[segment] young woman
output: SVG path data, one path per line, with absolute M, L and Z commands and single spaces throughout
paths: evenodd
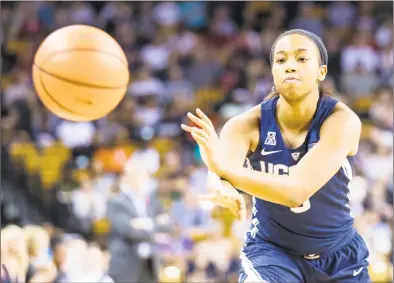
M 188 117 L 199 127 L 181 126 L 184 130 L 190 132 L 201 148 L 203 159 L 209 170 L 209 187 L 216 187 L 216 191 L 207 197 L 220 205 L 226 206 L 236 212 L 242 199 L 233 187 L 253 196 L 253 216 L 245 245 L 241 253 L 242 265 L 239 282 L 369 282 L 367 257 L 368 253 L 366 245 L 353 227 L 353 218 L 348 203 L 351 186 L 353 157 L 357 152 L 362 124 L 356 114 L 345 105 L 324 93 L 319 86 L 327 74 L 327 52 L 323 43 L 315 34 L 302 30 L 290 30 L 279 36 L 271 49 L 271 60 L 274 83 L 273 93 L 261 104 L 244 113 L 229 120 L 224 127 L 219 138 L 210 120 L 201 110 L 197 109 L 197 116 L 188 112 Z

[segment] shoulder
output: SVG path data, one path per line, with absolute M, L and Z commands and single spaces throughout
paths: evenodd
M 357 114 L 342 102 L 338 102 L 335 107 L 332 113 L 326 120 L 323 124 L 321 130 L 321 136 L 325 136 L 334 146 L 337 143 L 347 143 L 350 147 L 350 155 L 354 155 L 357 151 L 360 137 L 361 133 L 362 125 L 361 121 Z
M 228 120 L 223 128 L 223 130 L 229 130 L 236 131 L 239 133 L 244 133 L 251 132 L 254 130 L 258 129 L 261 117 L 261 104 L 259 104 L 248 110 L 240 114 L 235 116 Z
M 344 127 L 350 127 L 350 126 L 355 130 L 361 130 L 361 126 L 362 124 L 360 119 L 356 113 L 346 105 L 342 102 L 338 102 L 335 107 L 332 113 L 327 119 L 327 123 L 334 125 L 340 129 Z
M 261 104 L 260 104 L 232 118 L 226 123 L 221 132 L 220 137 L 222 139 L 235 139 L 239 141 L 242 141 L 248 144 L 250 150 L 254 151 L 258 144 L 259 138 L 259 132 L 261 116 Z

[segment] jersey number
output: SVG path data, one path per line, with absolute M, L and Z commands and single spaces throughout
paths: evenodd
M 348 177 L 349 181 L 348 184 L 349 192 L 348 196 L 350 200 L 350 198 L 349 196 L 351 188 L 352 172 L 352 168 L 347 158 L 345 162 L 342 167 L 342 168 L 346 177 Z M 295 208 L 291 208 L 291 211 L 295 213 L 302 213 L 308 211 L 311 207 L 310 199 L 309 199 L 303 203 L 300 207 Z M 354 218 L 350 210 L 350 206 L 347 204 L 348 208 L 349 206 L 350 216 Z
M 261 161 L 261 170 L 265 170 L 266 173 L 277 175 L 288 175 L 289 173 L 289 167 L 285 165 L 281 164 L 266 163 L 263 161 Z M 309 199 L 306 201 L 300 206 L 296 208 L 291 208 L 290 210 L 295 213 L 302 213 L 307 211 L 311 208 L 311 204 Z
M 305 212 L 311 208 L 311 204 L 309 199 L 307 200 L 300 206 L 295 208 L 291 208 L 290 210 L 295 213 L 301 213 Z

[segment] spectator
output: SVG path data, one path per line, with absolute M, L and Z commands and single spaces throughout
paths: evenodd
M 183 20 L 189 28 L 195 29 L 200 28 L 206 26 L 206 25 L 208 21 L 207 8 L 207 4 L 206 2 L 198 1 L 195 1 L 191 2 L 179 2 L 179 4 Z
M 102 251 L 97 245 L 92 244 L 88 247 L 87 251 L 85 265 L 85 272 L 87 276 L 86 280 L 93 282 L 106 283 L 114 283 L 113 279 L 107 274 L 107 263 L 105 259 L 104 253 Z
M 21 99 L 26 100 L 30 97 L 33 97 L 32 86 L 27 72 L 21 71 L 17 73 L 17 81 L 15 84 L 11 84 L 8 88 L 5 89 L 4 96 L 4 102 L 6 106 L 10 107 L 11 104 L 16 101 Z
M 393 95 L 391 90 L 385 88 L 381 88 L 383 89 L 378 90 L 376 99 L 373 103 L 370 109 L 370 114 L 373 119 L 379 128 L 390 130 L 393 130 L 394 126 L 393 115 L 392 111 L 393 99 Z
M 143 101 L 143 104 L 141 103 L 139 108 L 136 110 L 136 114 L 142 122 L 142 126 L 148 127 L 152 127 L 156 125 L 161 119 L 162 115 L 162 111 L 159 106 L 159 102 L 157 97 L 154 95 L 148 95 L 150 96 L 145 96 L 142 101 Z
M 96 130 L 94 126 L 91 122 L 74 122 L 62 120 L 56 129 L 56 135 L 59 140 L 65 145 L 70 148 L 75 149 L 73 148 L 87 147 L 91 146 L 93 139 L 94 134 Z M 70 135 L 71 132 L 74 135 Z
M 341 89 L 344 92 L 350 95 L 352 99 L 355 99 L 365 97 L 370 97 L 375 91 L 378 85 L 378 78 L 375 73 L 371 72 L 367 72 L 364 66 L 359 62 L 354 70 L 347 73 L 342 76 Z
M 142 141 L 138 144 L 140 145 L 138 150 L 133 153 L 129 159 L 125 167 L 131 166 L 132 162 L 137 162 L 143 164 L 147 169 L 149 173 L 153 175 L 159 169 L 160 163 L 160 157 L 157 151 L 153 148 L 149 147 L 148 143 L 146 141 Z
M 323 25 L 322 21 L 319 17 L 315 10 L 317 8 L 314 3 L 308 2 L 304 2 L 299 5 L 298 15 L 290 25 L 291 29 L 304 29 L 314 33 L 319 36 L 321 37 L 323 33 Z
M 40 265 L 47 260 L 54 263 L 58 275 L 54 282 L 115 281 L 132 267 L 143 271 L 135 280 L 233 282 L 239 263 L 228 250 L 228 240 L 237 251 L 243 244 L 243 234 L 250 223 L 235 221 L 223 210 L 213 210 L 210 202 L 198 202 L 197 195 L 206 191 L 206 169 L 202 162 L 198 147 L 180 128 L 187 113 L 197 106 L 208 112 L 216 128 L 220 129 L 227 119 L 262 101 L 272 89 L 272 79 L 269 56 L 273 41 L 284 30 L 294 27 L 303 27 L 319 34 L 327 45 L 329 75 L 322 84 L 334 91 L 332 95 L 356 110 L 363 122 L 363 130 L 352 183 L 351 198 L 356 227 L 369 246 L 371 281 L 376 282 L 392 282 L 392 216 L 393 180 L 387 177 L 392 173 L 393 85 L 392 7 L 390 2 L 285 3 L 259 2 L 241 3 L 233 2 L 214 4 L 203 1 L 157 3 L 145 1 L 139 3 L 114 2 L 58 3 L 5 3 L 1 12 L 2 71 L 1 139 L 2 171 L 1 207 L 3 223 L 31 224 L 41 232 L 29 237 L 39 251 L 29 264 L 23 263 L 24 272 L 12 266 L 22 254 L 4 241 L 11 233 L 17 242 L 19 231 L 2 233 L 2 261 L 10 271 L 12 279 L 40 278 L 47 270 Z M 127 96 L 110 115 L 94 122 L 73 122 L 65 121 L 47 111 L 36 96 L 30 79 L 35 50 L 42 39 L 54 30 L 75 23 L 82 23 L 100 27 L 114 37 L 125 51 L 131 75 Z M 40 162 L 49 152 L 54 162 L 64 159 L 58 169 Z M 47 220 L 56 226 L 56 233 L 45 236 L 42 227 Z M 156 262 L 159 257 L 161 262 L 160 279 L 150 270 L 149 263 Z M 145 176 L 147 181 L 140 189 L 146 193 L 138 194 L 135 189 Z M 108 273 L 106 246 L 112 259 Z M 223 229 L 228 233 L 233 231 L 227 240 L 220 234 Z M 49 175 L 58 175 L 51 185 L 47 181 Z M 212 216 L 225 225 L 213 225 Z M 172 213 L 171 229 L 168 225 L 168 213 Z M 148 212 L 144 217 L 144 206 L 146 199 Z M 48 236 L 52 244 L 48 252 Z M 218 256 L 225 256 L 225 260 L 218 261 Z
M 367 72 L 372 72 L 376 71 L 379 61 L 376 53 L 372 47 L 368 44 L 369 36 L 367 32 L 361 32 L 354 36 L 352 44 L 347 47 L 343 50 L 341 61 L 341 66 L 344 72 L 349 72 L 355 70 L 358 64 L 360 64 L 364 67 Z
M 66 26 L 72 24 L 71 18 L 69 16 L 70 11 L 69 7 L 63 4 L 64 5 L 58 5 L 55 12 L 55 18 L 54 22 L 52 26 L 52 29 L 55 30 Z
M 112 255 L 110 262 L 109 273 L 115 282 L 121 281 L 134 282 L 155 282 L 157 276 L 156 255 L 152 245 L 152 241 L 155 218 L 161 213 L 157 200 L 151 196 L 151 189 L 149 186 L 149 174 L 146 168 L 134 162 L 127 169 L 126 174 L 122 176 L 120 183 L 120 193 L 110 200 L 108 208 L 108 217 L 111 224 L 111 237 L 109 243 L 109 249 Z
M 164 85 L 161 81 L 156 78 L 152 76 L 151 72 L 148 68 L 144 67 L 139 70 L 136 80 L 129 85 L 128 92 L 129 94 L 134 96 L 139 97 L 150 95 L 156 95 L 160 97 L 161 97 L 165 89 Z
M 91 24 L 94 22 L 95 18 L 95 12 L 93 8 L 90 3 L 82 2 L 74 2 L 73 4 L 72 2 L 70 9 L 71 9 L 70 13 L 72 22 L 75 24 Z
M 93 190 L 92 180 L 88 177 L 83 178 L 80 186 L 73 194 L 72 199 L 72 203 L 73 211 L 78 220 L 80 221 L 83 231 L 88 234 L 91 232 L 92 226 L 93 221 L 103 218 L 106 214 L 106 202 L 105 195 L 99 194 L 101 193 Z
M 66 255 L 64 263 L 64 275 L 59 281 L 60 283 L 73 282 L 84 281 L 88 279 L 85 272 L 85 268 L 87 257 L 87 242 L 79 237 L 72 236 L 68 239 L 66 239 L 66 244 L 67 248 L 66 251 Z
M 147 45 L 141 49 L 141 58 L 150 69 L 155 72 L 162 71 L 168 66 L 169 53 L 169 49 L 165 43 L 164 35 L 159 34 L 159 35 L 155 37 L 152 43 Z
M 184 236 L 191 237 L 203 234 L 207 232 L 209 227 L 210 221 L 209 211 L 205 211 L 199 206 L 197 196 L 190 190 L 186 189 L 183 199 L 175 202 L 174 203 L 171 210 L 171 219 L 180 226 Z
M 171 27 L 177 25 L 181 19 L 181 16 L 179 7 L 177 3 L 177 2 L 170 1 L 166 1 L 166 2 L 157 3 L 154 7 L 152 12 L 153 16 L 153 18 L 159 25 L 167 27 L 167 26 Z
M 168 41 L 168 45 L 172 53 L 173 52 L 179 52 L 181 56 L 186 56 L 190 54 L 196 44 L 197 44 L 198 38 L 196 34 L 187 29 L 183 23 L 179 23 L 177 27 L 177 31 L 171 36 L 170 37 Z M 181 5 L 182 3 L 177 2 Z
M 18 280 L 25 280 L 28 269 L 29 262 L 26 243 L 25 238 L 23 231 L 20 227 L 14 225 L 10 225 L 2 229 L 1 234 L 1 255 L 2 261 L 1 278 L 7 278 L 13 281 L 18 282 Z
M 193 99 L 193 88 L 190 82 L 186 80 L 185 80 L 182 68 L 179 66 L 172 66 L 170 70 L 169 71 L 169 79 L 166 83 L 167 92 L 166 95 L 166 100 L 169 101 L 173 100 L 176 96 L 176 98 L 183 97 L 186 99 L 191 100 Z
M 213 29 L 214 33 L 220 36 L 229 37 L 234 35 L 237 31 L 237 27 L 235 23 L 232 19 L 230 14 L 230 10 L 228 6 L 224 5 L 220 5 L 215 9 L 211 25 Z
M 50 282 L 54 280 L 56 275 L 56 270 L 54 265 L 51 260 L 49 255 L 50 247 L 50 238 L 47 232 L 42 228 L 38 226 L 31 225 L 25 227 L 24 230 L 27 246 L 28 251 L 29 259 L 31 266 L 28 271 L 27 280 L 33 282 Z
M 354 23 L 354 20 L 356 16 L 356 8 L 350 2 L 346 2 L 342 1 L 343 2 L 332 2 L 329 7 L 328 10 L 328 19 L 331 26 L 338 28 L 347 28 L 351 27 Z
M 208 50 L 202 46 L 196 46 L 194 50 L 193 56 L 194 62 L 186 71 L 186 78 L 191 81 L 194 87 L 204 88 L 205 87 L 213 87 L 218 80 L 222 70 L 219 64 L 213 60 L 210 60 L 214 58 L 209 58 L 208 54 Z

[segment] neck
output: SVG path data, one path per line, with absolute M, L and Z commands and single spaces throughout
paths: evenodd
M 302 99 L 294 101 L 287 100 L 281 96 L 278 101 L 277 109 L 276 113 L 277 119 L 280 126 L 282 128 L 290 130 L 297 132 L 301 132 L 307 129 L 315 113 L 317 107 L 317 103 L 319 99 L 319 94 L 318 90 L 312 92 L 307 95 Z

